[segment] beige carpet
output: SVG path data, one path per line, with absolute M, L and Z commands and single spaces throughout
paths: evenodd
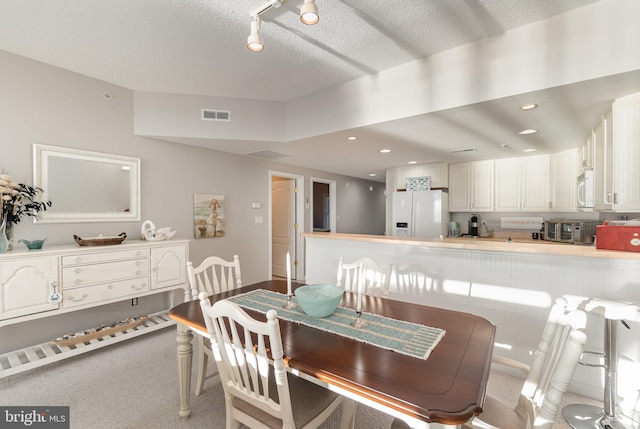
M 171 328 L 152 333 L 24 373 L 0 379 L 0 405 L 70 405 L 71 429 L 157 429 L 224 428 L 224 402 L 218 377 L 208 381 L 201 397 L 192 396 L 192 417 L 184 423 L 178 417 L 178 400 L 175 329 Z M 493 372 L 489 384 L 489 393 L 514 403 L 522 382 L 514 377 Z M 392 418 L 382 413 L 360 405 L 356 417 L 356 429 L 388 429 Z M 569 393 L 564 399 L 564 403 L 599 403 Z M 337 414 L 323 425 L 322 429 L 337 428 L 338 418 Z M 558 429 L 570 428 L 559 416 L 554 427 Z

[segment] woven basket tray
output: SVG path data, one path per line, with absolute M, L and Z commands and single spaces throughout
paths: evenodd
M 126 239 L 126 234 L 127 233 L 123 232 L 117 236 L 111 237 L 94 237 L 83 239 L 76 235 L 73 236 L 75 241 L 81 246 L 93 246 L 110 245 L 119 244 Z
M 139 319 L 125 324 L 120 324 L 110 328 L 106 328 L 99 331 L 83 335 L 60 341 L 56 340 L 50 341 L 50 344 L 61 346 L 68 346 L 86 342 L 95 339 L 108 336 L 113 334 L 119 332 L 135 328 L 146 321 L 149 318 L 146 316 L 141 316 Z

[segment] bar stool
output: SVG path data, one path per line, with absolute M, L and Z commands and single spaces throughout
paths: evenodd
M 604 356 L 604 365 L 581 363 L 586 366 L 601 367 L 605 368 L 604 393 L 604 409 L 590 405 L 580 404 L 567 405 L 563 410 L 563 418 L 575 429 L 629 429 L 633 427 L 630 419 L 616 413 L 618 352 L 617 334 L 618 322 L 630 330 L 626 320 L 640 321 L 640 308 L 636 305 L 630 303 L 611 301 L 594 298 L 571 296 L 563 296 L 568 309 L 578 308 L 602 316 L 604 320 L 604 353 L 584 352 Z

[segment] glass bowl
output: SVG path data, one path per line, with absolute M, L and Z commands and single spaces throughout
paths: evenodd
M 30 250 L 37 250 L 42 249 L 42 247 L 47 238 L 43 238 L 45 239 L 33 240 L 29 240 L 23 239 L 17 240 L 20 242 L 24 244 Z
M 298 303 L 306 314 L 312 317 L 326 317 L 332 314 L 339 304 L 345 289 L 333 285 L 325 284 L 315 284 L 313 285 L 307 285 L 300 287 L 295 290 L 295 295 Z

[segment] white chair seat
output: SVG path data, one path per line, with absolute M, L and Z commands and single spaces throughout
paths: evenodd
M 568 387 L 583 350 L 586 340 L 586 336 L 583 331 L 586 324 L 586 314 L 581 310 L 566 311 L 563 299 L 558 299 L 552 308 L 542 334 L 542 338 L 533 357 L 531 366 L 503 357 L 495 356 L 492 360 L 495 365 L 503 365 L 522 372 L 526 375 L 516 406 L 511 406 L 490 395 L 486 396 L 482 413 L 464 424 L 463 427 L 469 429 L 551 429 L 555 418 L 558 413 L 562 397 Z M 392 423 L 392 429 L 406 429 L 409 425 L 397 419 Z
M 238 429 L 242 423 L 250 428 L 261 429 L 294 428 L 303 429 L 318 428 L 339 406 L 343 406 L 340 429 L 353 429 L 355 413 L 355 402 L 303 379 L 287 373 L 284 363 L 282 340 L 276 310 L 269 310 L 266 315 L 267 321 L 263 322 L 254 319 L 235 303 L 227 300 L 218 301 L 212 306 L 206 293 L 200 293 L 200 304 L 211 342 L 213 354 L 217 363 L 223 388 L 225 392 L 226 420 L 226 429 Z
M 289 386 L 289 390 L 296 393 L 291 396 L 291 403 L 293 414 L 293 418 L 296 428 L 301 428 L 309 425 L 312 420 L 329 408 L 336 399 L 338 399 L 338 394 L 327 389 L 292 375 L 287 374 Z M 234 406 L 245 413 L 251 415 L 272 429 L 278 429 L 282 428 L 282 420 L 262 410 L 250 403 L 238 398 L 234 398 Z M 277 390 L 273 377 L 270 380 L 271 384 L 270 393 L 271 398 L 277 401 Z
M 551 429 L 555 418 L 558 413 L 562 397 L 567 389 L 582 353 L 586 338 L 584 331 L 586 323 L 586 315 L 581 309 L 567 312 L 563 303 L 559 300 L 552 308 L 542 334 L 542 339 L 533 355 L 533 361 L 530 366 L 505 358 L 496 356 L 495 364 L 506 365 L 514 369 L 528 372 L 515 408 L 489 395 L 486 396 L 482 413 L 469 421 L 462 427 L 477 429 Z

